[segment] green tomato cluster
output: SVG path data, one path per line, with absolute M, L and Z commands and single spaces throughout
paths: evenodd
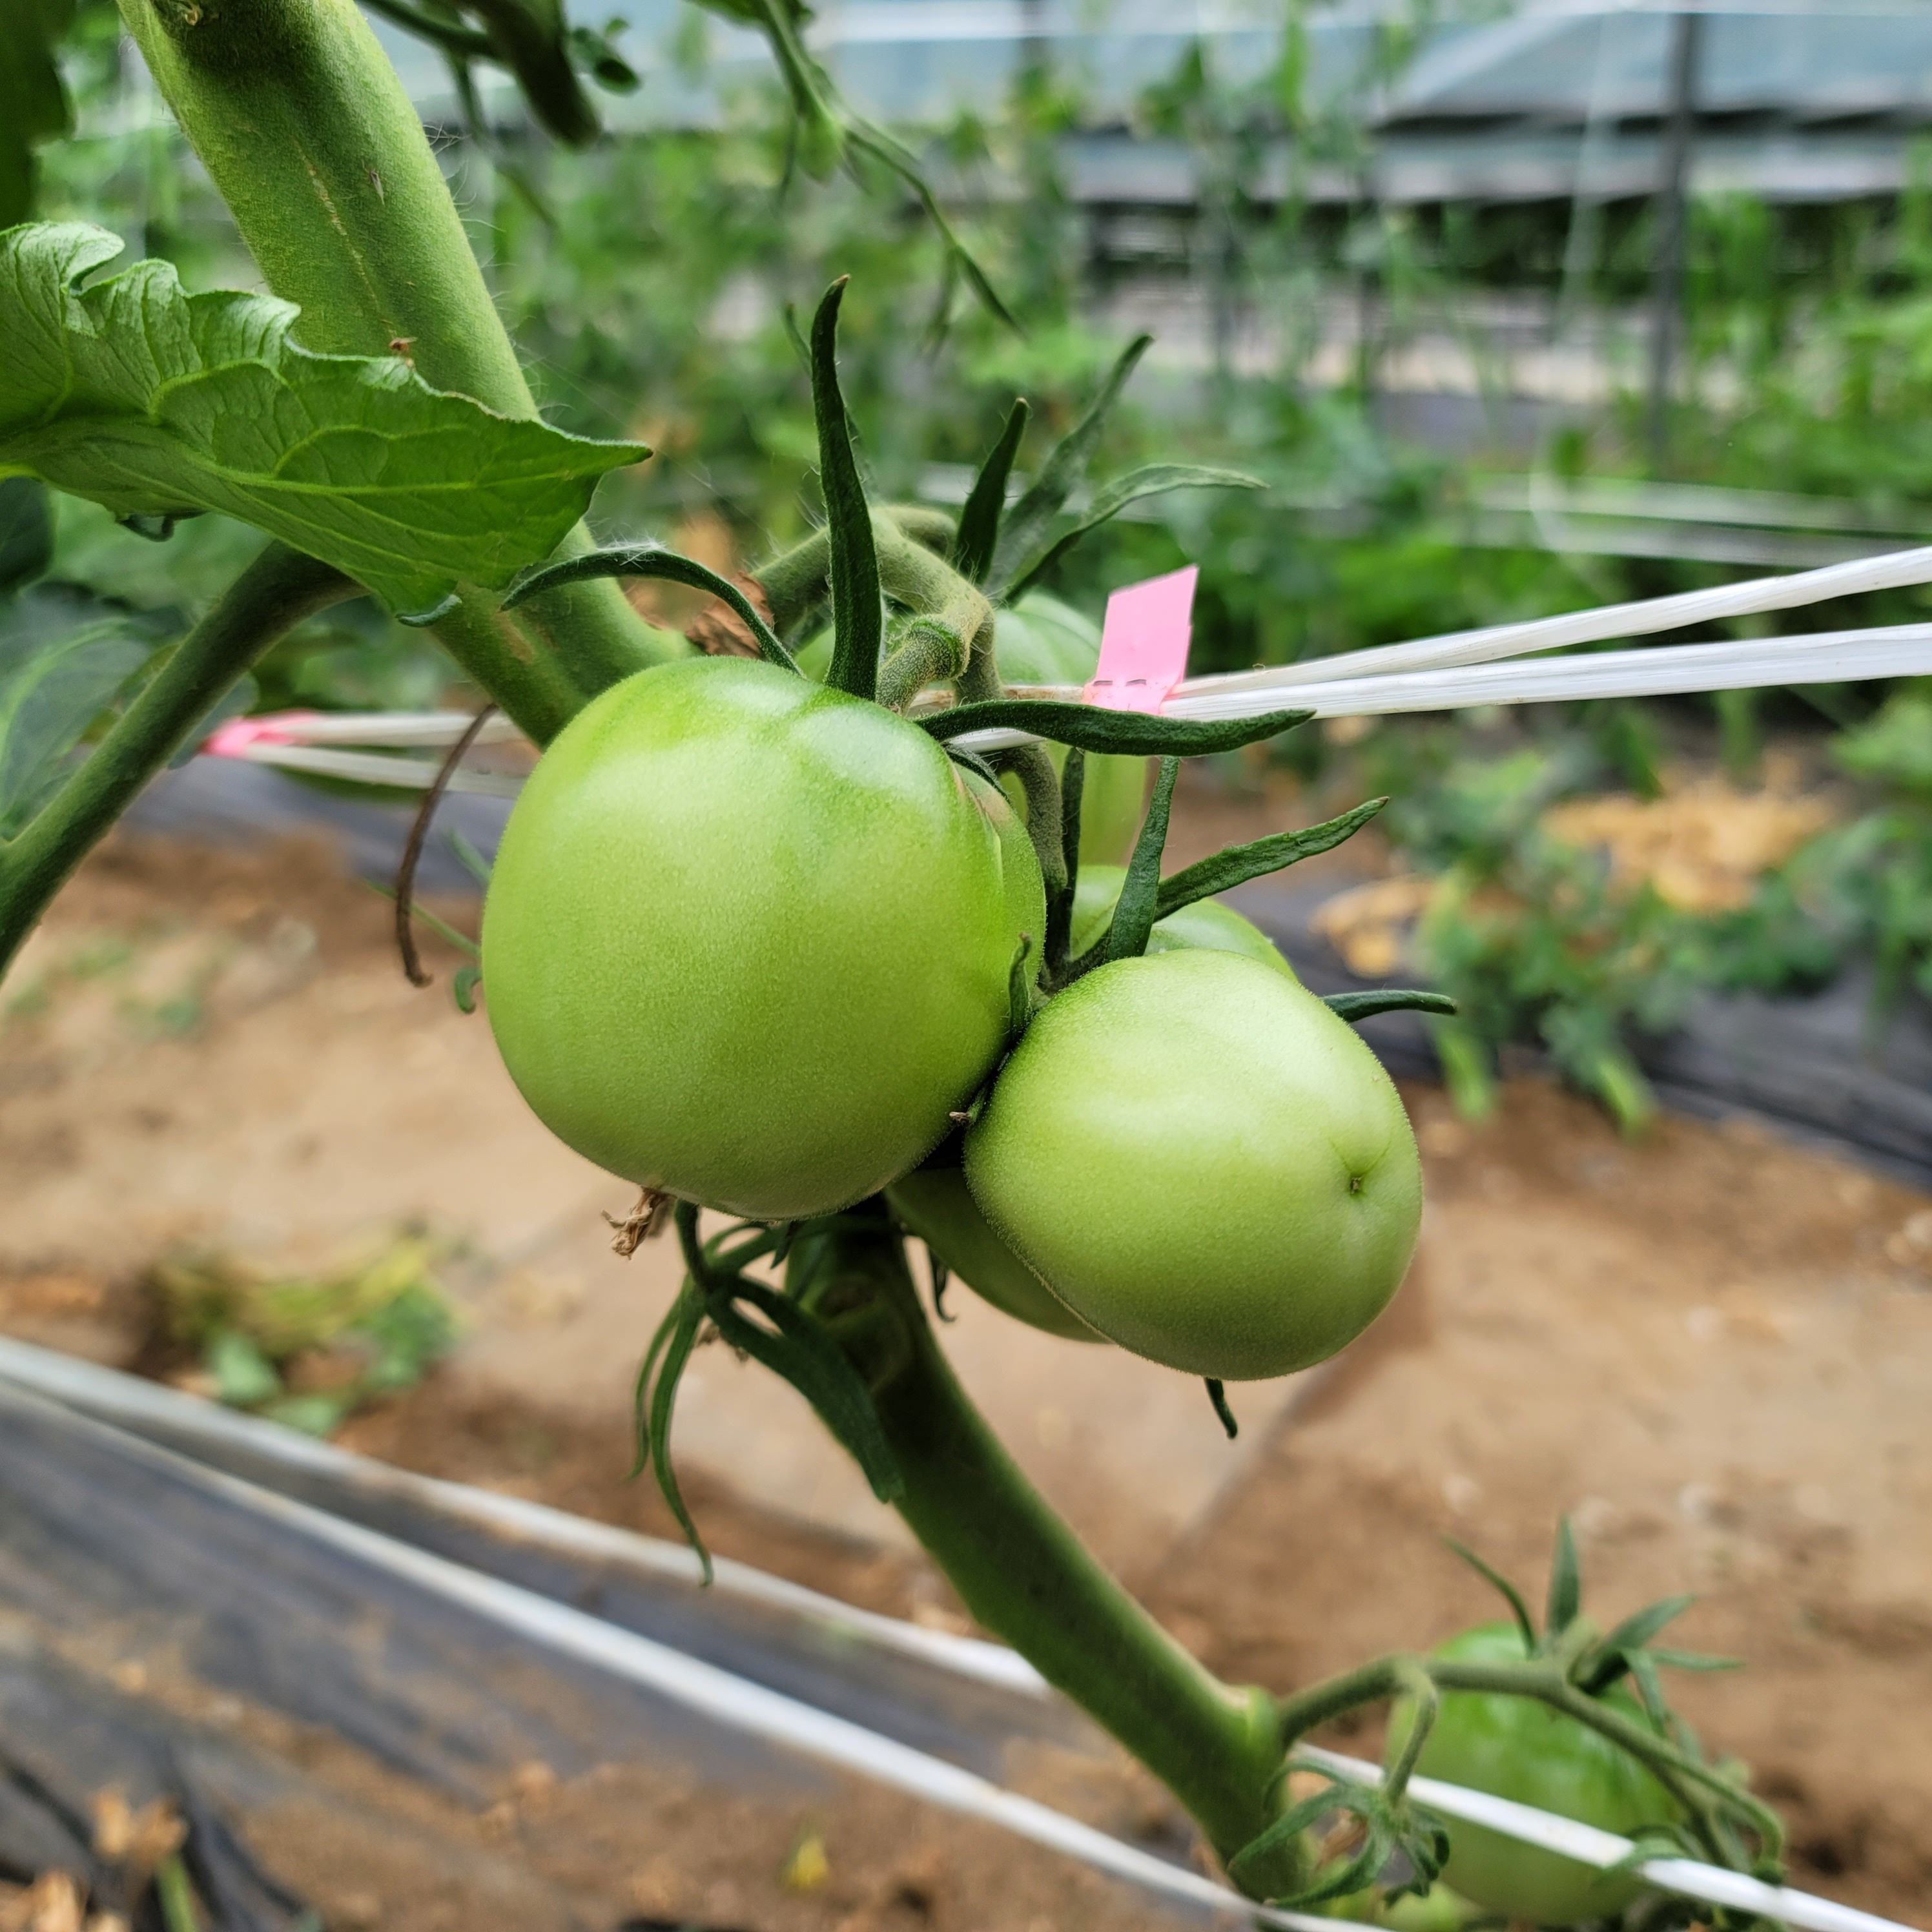
M 490 1021 L 508 1072 L 538 1115 L 573 1148 L 642 1186 L 762 1221 L 807 1220 L 884 1191 L 904 1226 L 990 1303 L 1053 1335 L 1116 1344 L 1185 1372 L 1224 1381 L 1280 1376 L 1331 1355 L 1374 1319 L 1401 1282 L 1415 1240 L 1421 1198 L 1417 1150 L 1396 1090 L 1353 1030 L 1302 986 L 1266 935 L 1224 906 L 1194 904 L 1157 925 L 1147 950 L 1066 979 L 1013 1039 L 1046 925 L 1045 886 L 1031 838 L 1003 792 L 903 717 L 758 660 L 702 658 L 640 673 L 593 700 L 546 752 L 509 820 L 485 904 L 482 959 Z M 1076 958 L 1105 938 L 1124 874 L 1097 862 L 1082 868 L 1072 920 Z

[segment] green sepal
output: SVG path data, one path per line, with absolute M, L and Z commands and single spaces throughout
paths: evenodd
M 1526 1654 L 1534 1655 L 1538 1649 L 1538 1634 L 1524 1598 L 1512 1582 L 1468 1546 L 1454 1538 L 1444 1538 L 1446 1546 L 1504 1597 L 1525 1646 Z
M 1292 1846 L 1302 1834 L 1339 1811 L 1358 1819 L 1364 1828 L 1360 1842 L 1347 1857 L 1316 1870 L 1309 1885 L 1292 1894 L 1269 1898 L 1267 1904 L 1288 1910 L 1305 1910 L 1360 1891 L 1378 1880 L 1394 1854 L 1400 1851 L 1415 1874 L 1432 1884 L 1448 1861 L 1448 1834 L 1439 1820 L 1403 1802 L 1393 1802 L 1375 1788 L 1339 1780 L 1324 1771 L 1330 1786 L 1293 1805 L 1227 1862 L 1228 1876 L 1243 1888 L 1245 1874 L 1262 1870 L 1274 1855 Z M 1316 1768 L 1295 1763 L 1292 1768 Z
M 961 574 L 975 584 L 984 584 L 998 544 L 1012 468 L 1030 417 L 1030 406 L 1024 398 L 1015 399 L 1000 436 L 980 467 L 961 513 L 953 545 L 952 562 Z
M 1545 1628 L 1546 1640 L 1553 1642 L 1570 1628 L 1580 1610 L 1582 1589 L 1580 1561 L 1570 1518 L 1566 1514 L 1559 1517 L 1547 1592 Z
M 990 784 L 998 787 L 1000 782 L 999 776 L 983 758 L 974 752 L 948 746 L 944 748 L 950 759 L 954 763 L 970 770 Z
M 1263 480 L 1238 472 L 1190 464 L 1159 464 L 1144 466 L 1103 485 L 1076 522 L 1020 567 L 1002 592 L 1008 600 L 1016 598 L 1034 586 L 1064 555 L 1094 530 L 1106 524 L 1133 502 L 1186 488 L 1265 489 Z
M 563 584 L 598 578 L 638 576 L 677 583 L 710 594 L 726 604 L 746 626 L 766 662 L 797 674 L 796 662 L 738 586 L 698 561 L 655 542 L 609 547 L 526 571 L 514 580 L 503 598 L 503 608 L 509 610 L 541 592 Z
M 712 1560 L 681 1492 L 670 1452 L 670 1437 L 676 1392 L 706 1313 L 705 1298 L 693 1281 L 687 1280 L 653 1337 L 638 1377 L 636 1394 L 638 1447 L 633 1475 L 650 1467 L 665 1503 L 700 1564 L 704 1582 L 708 1586 L 713 1579 Z
M 1004 518 L 995 550 L 990 580 L 1002 595 L 1017 571 L 1016 560 L 1030 556 L 1046 540 L 1049 528 L 1084 477 L 1112 406 L 1154 338 L 1144 334 L 1134 339 L 1117 360 L 1100 392 L 1081 418 L 1052 451 L 1034 481 Z
M 1156 918 L 1160 867 L 1180 760 L 1172 756 L 1162 758 L 1147 812 L 1127 868 L 1105 940 L 1093 950 L 1105 962 L 1120 960 L 1144 956 Z M 1076 973 L 1087 967 L 1085 957 L 1075 966 Z
M 836 323 L 848 278 L 840 278 L 828 290 L 814 318 L 810 343 L 812 386 L 818 441 L 821 487 L 827 514 L 834 645 L 827 685 L 868 700 L 875 695 L 884 620 L 882 591 L 872 522 L 836 373 Z
M 1163 919 L 1190 904 L 1335 848 L 1354 836 L 1388 803 L 1387 796 L 1370 800 L 1330 820 L 1311 827 L 1276 834 L 1226 849 L 1170 876 L 1162 882 L 1156 919 Z
M 1018 1041 L 1030 1021 L 1033 1007 L 1031 979 L 1025 968 L 1034 944 L 1030 935 L 1022 934 L 1010 968 L 1009 989 L 1008 1045 Z
M 1442 1016 L 1454 1016 L 1458 1010 L 1455 1000 L 1448 995 L 1426 990 L 1390 988 L 1340 993 L 1324 996 L 1324 1003 L 1342 1019 L 1354 1023 L 1394 1011 L 1418 1011 Z
M 707 1300 L 711 1318 L 726 1341 L 784 1378 L 803 1396 L 860 1466 L 878 1500 L 890 1504 L 904 1492 L 904 1481 L 879 1421 L 870 1393 L 850 1360 L 824 1332 L 820 1324 L 789 1298 L 742 1274 L 712 1291 Z M 769 1330 L 745 1318 L 734 1304 L 747 1300 L 773 1324 Z
M 476 1010 L 476 993 L 482 980 L 481 968 L 475 964 L 467 964 L 458 969 L 452 980 L 452 997 L 459 1011 L 466 1015 L 473 1013 Z
M 1066 962 L 1078 878 L 1080 829 L 1084 785 L 1084 753 L 1076 747 L 1067 750 L 1063 764 L 1060 782 L 1060 833 L 1065 881 L 1048 896 L 1042 969 L 1049 976 L 1057 975 Z
M 1649 1646 L 1644 1653 L 1657 1664 L 1664 1667 L 1694 1672 L 1713 1672 L 1729 1671 L 1744 1667 L 1743 1660 L 1666 1647 Z
M 1144 756 L 1195 756 L 1230 751 L 1270 738 L 1305 723 L 1315 714 L 1307 710 L 1282 710 L 1244 718 L 1211 720 L 1179 719 L 1158 715 L 1116 711 L 1076 701 L 1006 698 L 958 705 L 916 721 L 941 742 L 979 730 L 1010 729 L 1092 752 Z

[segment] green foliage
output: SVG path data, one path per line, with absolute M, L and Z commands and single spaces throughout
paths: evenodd
M 0 332 L 10 348 L 0 378 L 0 464 L 160 526 L 196 511 L 224 511 L 344 571 L 404 612 L 434 609 L 464 581 L 495 588 L 550 550 L 581 514 L 598 476 L 644 453 L 634 446 L 588 442 L 533 422 L 508 421 L 464 398 L 431 392 L 402 360 L 312 356 L 289 338 L 297 311 L 268 297 L 235 294 L 184 295 L 170 264 L 149 261 L 83 290 L 79 280 L 121 252 L 118 240 L 98 228 L 46 224 L 0 236 Z
M 184 1256 L 158 1264 L 148 1278 L 167 1340 L 197 1354 L 218 1400 L 313 1434 L 327 1435 L 358 1408 L 414 1385 L 452 1349 L 458 1336 L 455 1312 L 433 1275 L 434 1248 L 420 1237 L 407 1236 L 350 1268 L 317 1276 L 267 1276 L 221 1255 Z

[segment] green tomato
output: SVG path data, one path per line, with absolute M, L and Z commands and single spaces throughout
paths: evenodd
M 1098 667 L 1100 631 L 1081 613 L 1043 592 L 1030 592 L 997 616 L 994 644 L 1003 682 L 1009 685 L 1087 683 Z M 1084 765 L 1079 852 L 1082 862 L 1118 862 L 1131 853 L 1144 814 L 1151 764 L 1145 758 L 1089 754 Z M 1050 744 L 1047 748 L 1057 771 L 1064 768 L 1065 748 Z M 1008 779 L 1008 792 L 1020 803 L 1016 780 Z
M 1194 902 L 1155 924 L 1146 950 L 1150 953 L 1190 949 L 1226 952 L 1253 958 L 1293 981 L 1297 980 L 1292 965 L 1264 932 L 1233 909 L 1214 899 Z M 1109 925 L 1126 873 L 1122 866 L 1082 864 L 1077 883 L 1070 936 L 1070 953 L 1076 958 L 1101 940 Z
M 1059 600 L 1034 591 L 997 614 L 994 644 L 1002 680 L 1006 684 L 1086 684 L 1098 665 L 1100 632 L 1087 618 Z M 1131 851 L 1144 816 L 1150 766 L 1146 758 L 1089 754 L 1085 762 L 1082 787 L 1081 858 L 1107 862 L 1120 861 Z M 833 634 L 829 628 L 814 636 L 794 654 L 806 675 L 821 682 L 830 671 Z M 1005 786 L 1017 809 L 1024 810 L 1017 781 L 1009 778 Z M 1057 771 L 1064 768 L 1065 748 L 1052 745 L 1046 747 Z
M 1642 1828 L 1672 1823 L 1680 1814 L 1669 1793 L 1634 1757 L 1587 1725 L 1528 1698 L 1453 1690 L 1445 1694 L 1416 1768 L 1424 1774 L 1628 1836 Z M 1616 1916 L 1640 1894 L 1642 1882 L 1629 1873 L 1607 1874 L 1476 1825 L 1452 1819 L 1446 1882 L 1483 1910 L 1542 1926 L 1565 1927 Z M 1500 1622 L 1472 1628 L 1442 1645 L 1434 1654 L 1444 1659 L 1486 1664 L 1523 1661 L 1527 1654 L 1520 1630 Z M 1654 1728 L 1639 1702 L 1620 1685 L 1600 1700 L 1633 1720 Z M 1406 1715 L 1391 1726 L 1389 1750 L 1397 1750 L 1408 1732 Z
M 887 1202 L 905 1228 L 923 1241 L 952 1274 L 1001 1312 L 1051 1334 L 1076 1340 L 1099 1342 L 1104 1339 L 1055 1298 L 992 1229 L 972 1199 L 960 1168 L 922 1168 L 903 1177 L 886 1190 Z
M 594 698 L 545 752 L 512 813 L 494 867 L 483 919 L 482 963 L 490 1022 L 507 1067 L 532 1109 L 561 1138 L 601 1166 L 636 1183 L 752 1217 L 788 1220 L 826 1213 L 884 1187 L 928 1153 L 992 1070 L 1007 1041 L 1010 972 L 1022 935 L 1043 932 L 1044 891 L 1028 841 L 996 789 L 953 763 L 925 731 L 885 710 L 754 659 L 689 658 L 636 675 Z
M 1418 1238 L 1421 1200 L 1420 1160 L 1394 1086 L 1355 1032 L 1311 993 L 1258 962 L 1218 951 L 1178 950 L 1099 966 L 1046 1004 L 1005 1066 L 965 1143 L 964 1172 L 974 1197 L 994 1230 L 1066 1305 L 1118 1344 L 1181 1371 L 1227 1381 L 1272 1378 L 1330 1357 L 1370 1324 L 1400 1286 Z

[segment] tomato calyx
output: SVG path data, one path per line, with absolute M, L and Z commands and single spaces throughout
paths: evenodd
M 1450 1548 L 1499 1592 L 1509 1608 L 1520 1656 L 1468 1658 L 1448 1654 L 1386 1656 L 1280 1700 L 1276 1706 L 1286 1764 L 1293 1768 L 1295 1744 L 1314 1728 L 1364 1706 L 1394 1700 L 1402 1708 L 1389 1731 L 1394 1753 L 1378 1788 L 1349 1786 L 1321 1794 L 1315 1804 L 1360 1817 L 1384 1862 L 1394 1856 L 1392 1834 L 1406 1829 L 1418 1835 L 1401 1840 L 1398 1871 L 1419 1876 L 1432 1853 L 1431 1820 L 1404 1804 L 1408 1779 L 1423 1756 L 1447 1694 L 1474 1694 L 1479 1700 L 1528 1700 L 1598 1734 L 1642 1768 L 1677 1807 L 1676 1822 L 1648 1822 L 1628 1832 L 1634 1848 L 1617 1870 L 1659 1856 L 1687 1855 L 1777 1883 L 1782 1877 L 1783 1829 L 1776 1814 L 1748 1790 L 1736 1766 L 1708 1761 L 1694 1732 L 1668 1706 L 1658 1673 L 1660 1667 L 1705 1670 L 1732 1667 L 1730 1660 L 1655 1646 L 1652 1640 L 1693 1603 L 1689 1595 L 1674 1595 L 1638 1610 L 1604 1634 L 1582 1612 L 1582 1574 L 1568 1519 L 1560 1522 L 1541 1628 L 1516 1587 L 1474 1552 L 1450 1539 Z M 1376 1880 L 1359 1852 L 1340 1866 L 1318 1865 L 1312 1886 L 1322 1898 L 1335 1897 Z M 1606 1695 L 1627 1677 L 1636 1695 L 1618 1702 Z M 1272 1826 L 1264 1838 L 1279 1837 L 1292 1811 Z M 1484 1634 L 1474 1631 L 1444 1648 L 1450 1652 Z M 1294 1899 L 1270 1903 L 1313 1903 L 1313 1888 Z M 1378 1796 L 1387 1817 L 1368 1801 Z

